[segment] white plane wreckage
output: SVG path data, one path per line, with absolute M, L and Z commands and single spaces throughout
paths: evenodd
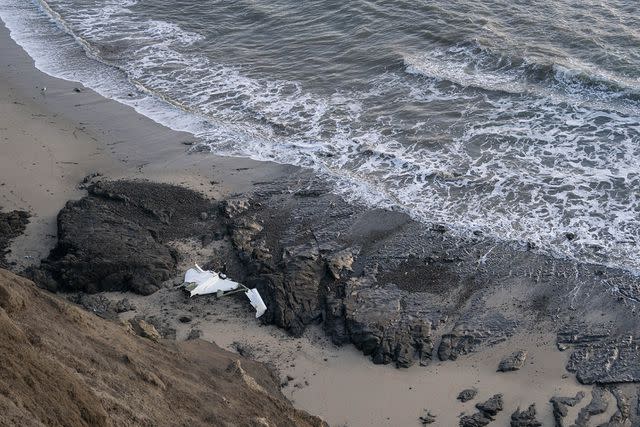
M 220 297 L 235 293 L 244 291 L 245 295 L 249 298 L 251 305 L 256 309 L 256 319 L 264 314 L 267 308 L 262 299 L 257 289 L 250 289 L 240 283 L 229 280 L 226 276 L 221 273 L 204 270 L 195 263 L 195 267 L 186 271 L 184 281 L 184 288 L 190 293 L 190 297 L 197 295 L 215 294 Z

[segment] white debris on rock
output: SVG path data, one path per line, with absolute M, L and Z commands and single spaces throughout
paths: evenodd
M 264 314 L 267 308 L 262 299 L 258 291 L 254 288 L 249 290 L 245 292 L 246 296 L 248 297 L 250 301 L 252 306 L 256 309 L 256 318 L 258 318 Z
M 186 271 L 184 280 L 185 284 L 185 289 L 190 292 L 190 297 L 197 295 L 205 295 L 214 293 L 219 296 L 223 296 L 227 293 L 238 290 L 244 290 L 246 295 L 249 299 L 251 304 L 256 310 L 256 319 L 264 314 L 267 308 L 262 299 L 257 289 L 249 289 L 245 286 L 221 276 L 219 272 L 204 270 L 195 263 L 195 267 Z

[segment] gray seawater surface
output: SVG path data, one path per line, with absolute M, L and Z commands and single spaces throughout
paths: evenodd
M 13 0 L 0 0 L 0 14 L 16 36 L 37 24 L 40 30 L 53 22 L 66 49 L 83 48 L 84 60 L 35 48 L 30 52 L 57 61 L 57 66 L 84 70 L 68 74 L 117 98 L 122 87 L 107 88 L 106 72 L 86 71 L 92 61 L 109 67 L 146 96 L 134 96 L 146 113 L 171 126 L 191 131 L 215 152 L 313 167 L 333 180 L 337 191 L 375 204 L 403 209 L 420 221 L 446 224 L 457 233 L 479 231 L 497 239 L 531 243 L 553 255 L 640 271 L 640 3 L 634 0 L 448 1 L 290 1 L 48 0 L 25 5 Z M 163 105 L 181 114 L 163 111 Z

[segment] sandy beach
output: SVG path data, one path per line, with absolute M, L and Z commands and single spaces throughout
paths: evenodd
M 403 426 L 420 425 L 419 418 L 429 411 L 437 417 L 434 425 L 457 426 L 461 413 L 473 414 L 476 405 L 499 393 L 504 395 L 504 410 L 497 415 L 492 425 L 508 425 L 512 412 L 535 403 L 539 420 L 545 425 L 554 425 L 552 407 L 548 400 L 553 396 L 573 396 L 581 390 L 589 396 L 593 386 L 580 384 L 565 368 L 570 352 L 558 351 L 554 321 L 549 317 L 541 318 L 535 329 L 519 330 L 499 342 L 453 360 L 441 361 L 436 358 L 427 366 L 414 365 L 405 369 L 396 369 L 393 364 L 375 365 L 350 343 L 339 347 L 332 343 L 319 324 L 310 324 L 302 336 L 295 338 L 276 326 L 261 324 L 243 299 L 216 300 L 212 298 L 188 299 L 177 289 L 163 288 L 148 296 L 119 292 L 104 292 L 107 298 L 116 302 L 126 296 L 137 308 L 119 316 L 123 318 L 161 316 L 174 331 L 176 341 L 186 340 L 191 329 L 200 329 L 203 339 L 235 352 L 240 348 L 247 356 L 275 367 L 283 382 L 282 392 L 298 408 L 320 417 L 335 426 Z M 0 203 L 1 211 L 24 210 L 31 213 L 31 220 L 24 234 L 15 240 L 7 257 L 16 272 L 38 264 L 56 244 L 56 216 L 69 200 L 77 200 L 86 195 L 82 180 L 91 174 L 101 173 L 100 179 L 132 179 L 181 185 L 216 200 L 253 192 L 259 182 L 277 182 L 297 173 L 298 169 L 290 166 L 190 151 L 191 135 L 170 130 L 135 112 L 132 108 L 104 98 L 79 84 L 54 78 L 38 71 L 27 54 L 11 40 L 3 26 L 0 30 Z M 183 271 L 195 262 L 204 263 L 212 255 L 212 248 L 194 243 L 185 253 L 173 281 L 179 280 Z M 496 373 L 501 359 L 517 349 L 527 350 L 526 365 L 517 372 Z M 616 412 L 616 405 L 612 402 L 606 411 L 591 418 L 589 426 L 604 423 Z M 479 391 L 476 399 L 463 403 L 457 400 L 458 392 L 474 387 Z M 588 398 L 569 410 L 568 419 L 573 419 L 590 402 Z M 181 316 L 189 316 L 189 322 L 180 321 Z M 505 313 L 518 312 L 512 306 Z

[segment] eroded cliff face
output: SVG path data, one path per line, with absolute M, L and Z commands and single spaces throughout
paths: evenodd
M 0 270 L 0 413 L 0 425 L 19 425 L 23 426 L 56 425 L 75 426 L 142 425 L 173 426 L 177 425 L 320 426 L 325 425 L 320 419 L 293 408 L 280 392 L 277 379 L 268 367 L 223 350 L 213 344 L 199 340 L 181 342 L 155 341 L 135 335 L 129 327 L 97 317 L 39 288 L 30 281 L 5 270 Z

